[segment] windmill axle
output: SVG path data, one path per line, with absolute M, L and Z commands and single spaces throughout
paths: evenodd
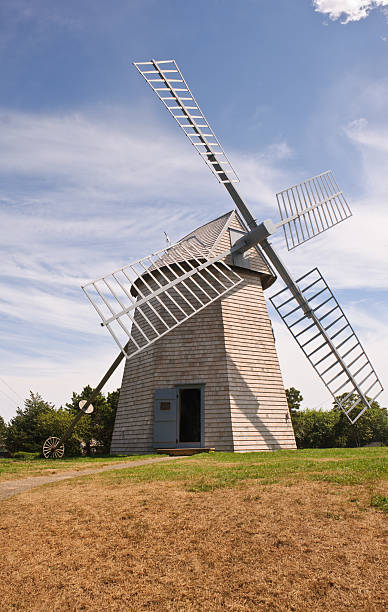
M 277 226 L 269 219 L 264 221 L 240 238 L 235 244 L 233 248 L 233 252 L 243 253 L 259 243 L 260 243 L 271 235 L 276 232 Z

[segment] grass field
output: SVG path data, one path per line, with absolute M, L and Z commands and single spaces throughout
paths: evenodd
M 2 559 L 0 574 L 0 610 L 55 610 L 213 611 L 232 610 L 326 611 L 358 610 L 379 612 L 388 606 L 385 576 L 387 547 L 387 468 L 388 448 L 366 448 L 243 454 L 217 453 L 86 476 L 38 488 L 1 503 L 0 540 Z

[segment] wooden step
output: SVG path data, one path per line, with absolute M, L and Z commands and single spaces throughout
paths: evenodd
M 171 456 L 189 456 L 200 453 L 208 453 L 216 449 L 208 447 L 204 448 L 200 448 L 196 447 L 197 448 L 159 448 L 155 450 L 159 454 L 167 454 Z

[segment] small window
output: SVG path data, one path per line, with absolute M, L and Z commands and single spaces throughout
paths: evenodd
M 159 406 L 161 411 L 166 411 L 170 410 L 171 406 L 171 402 L 169 401 L 161 401 Z

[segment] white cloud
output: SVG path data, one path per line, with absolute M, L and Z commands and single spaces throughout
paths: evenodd
M 26 283 L 16 289 L 5 282 L 0 282 L 0 312 L 3 316 L 7 315 L 22 321 L 29 322 L 33 321 L 34 325 L 41 325 L 46 328 L 52 326 L 79 332 L 98 333 L 98 330 L 94 323 L 94 319 L 86 301 L 81 304 L 77 297 L 69 297 L 62 294 L 61 289 L 55 293 L 56 289 L 54 280 L 49 288 L 50 292 L 35 288 L 28 287 Z
M 172 175 L 198 172 L 197 167 L 186 151 L 182 156 L 179 146 L 166 151 L 167 138 L 163 138 L 163 130 L 156 128 L 152 138 L 146 139 L 145 132 L 149 135 L 153 128 L 150 124 L 147 129 L 139 128 L 138 122 L 130 127 L 130 133 L 126 134 L 123 127 L 94 118 L 94 120 L 81 115 L 44 116 L 2 112 L 0 120 L 2 131 L 1 138 L 5 153 L 0 162 L 0 172 L 5 173 L 10 172 L 28 177 L 37 177 L 48 182 L 54 179 L 61 179 L 61 192 L 65 189 L 70 190 L 76 186 L 85 190 L 84 197 L 105 198 L 107 194 L 114 199 L 128 192 L 129 188 L 141 189 L 141 195 L 154 194 L 158 186 L 161 193 L 170 194 L 176 188 L 176 184 L 171 184 Z
M 385 390 L 380 399 L 383 406 L 387 404 L 388 372 L 386 366 L 386 355 L 388 340 L 388 240 L 387 236 L 388 212 L 386 201 L 388 190 L 388 176 L 386 171 L 388 151 L 388 123 L 377 110 L 388 95 L 388 83 L 380 83 L 366 89 L 360 84 L 363 107 L 369 111 L 369 118 L 361 117 L 348 123 L 343 129 L 350 147 L 359 154 L 361 163 L 358 176 L 353 183 L 359 187 L 348 200 L 353 213 L 351 218 L 287 254 L 279 235 L 276 239 L 276 243 L 287 264 L 296 276 L 302 275 L 315 266 L 319 268 L 343 308 L 384 386 Z M 317 377 L 287 331 L 274 313 L 273 319 L 279 357 L 286 385 L 302 389 L 305 407 L 318 407 L 329 408 L 332 403 L 331 396 Z
M 131 110 L 126 116 L 108 109 L 103 115 L 92 114 L 52 115 L 0 112 L 0 173 L 2 180 L 0 199 L 0 312 L 3 323 L 0 351 L 3 377 L 25 397 L 31 387 L 56 404 L 63 403 L 78 386 L 89 383 L 93 385 L 114 358 L 118 350 L 109 335 L 100 327 L 98 318 L 80 288 L 82 284 L 163 246 L 165 229 L 173 241 L 205 222 L 232 208 L 233 204 L 222 186 L 217 183 L 173 124 L 170 130 L 163 129 L 149 117 L 143 123 L 140 110 Z M 238 169 L 251 204 L 273 208 L 273 194 L 278 186 L 290 180 L 275 164 L 290 153 L 286 142 L 277 144 L 251 158 L 240 154 L 231 155 Z M 6 406 L 0 410 L 9 418 L 13 410 L 8 397 L 1 396 Z M 128 119 L 137 115 L 136 126 Z
M 286 388 L 293 386 L 298 389 L 302 390 L 304 408 L 317 408 L 328 409 L 333 405 L 333 398 L 313 369 L 295 342 L 286 328 L 274 314 L 272 318 L 277 350 L 284 382 Z M 388 308 L 387 304 L 380 304 L 377 308 L 371 307 L 370 298 L 364 302 L 350 301 L 346 303 L 345 313 L 352 325 L 366 353 L 386 391 L 388 378 L 385 366 L 388 334 Z M 387 394 L 385 390 L 377 400 L 383 405 L 387 405 Z
M 82 350 L 80 354 L 76 351 L 61 357 L 58 351 L 53 351 L 44 358 L 33 360 L 25 358 L 20 358 L 18 370 L 7 371 L 6 382 L 24 398 L 28 397 L 30 391 L 39 392 L 45 400 L 52 402 L 58 407 L 71 400 L 72 391 L 79 392 L 87 384 L 96 385 L 117 356 L 118 351 L 111 341 L 104 344 L 93 343 L 92 350 Z M 0 413 L 6 421 L 10 420 L 15 413 L 17 407 L 23 407 L 23 403 L 0 381 Z M 104 388 L 105 393 L 118 388 L 121 384 L 124 360 Z
M 369 147 L 383 153 L 388 153 L 388 126 L 375 126 L 377 127 L 370 126 L 369 122 L 364 118 L 359 118 L 349 123 L 345 130 L 349 138 L 356 144 Z
M 384 210 L 382 205 L 384 201 L 376 199 L 376 195 L 372 192 L 369 198 L 351 201 L 352 217 L 302 245 L 288 254 L 279 236 L 277 240 L 277 246 L 282 254 L 288 261 L 294 273 L 299 277 L 306 272 L 306 262 L 310 262 L 310 268 L 317 264 L 333 289 L 356 289 L 361 291 L 376 290 L 387 290 L 387 257 L 388 249 L 386 229 L 388 225 L 388 211 Z
M 143 122 L 140 110 L 133 111 L 124 116 L 109 109 L 104 115 L 38 115 L 0 112 L 0 136 L 2 191 L 0 200 L 0 310 L 4 322 L 0 352 L 2 377 L 24 397 L 31 388 L 58 405 L 68 400 L 72 391 L 88 383 L 94 386 L 119 351 L 108 334 L 100 328 L 98 318 L 81 291 L 79 285 L 163 246 L 165 229 L 174 241 L 192 229 L 232 208 L 232 202 L 187 144 L 173 123 L 166 130 L 149 117 Z M 347 125 L 346 132 L 349 142 L 362 156 L 365 193 L 351 203 L 355 217 L 284 257 L 296 276 L 318 264 L 332 289 L 372 291 L 386 288 L 385 266 L 381 263 L 386 260 L 385 231 L 388 221 L 382 194 L 388 192 L 388 182 L 384 170 L 384 126 L 372 126 L 362 119 Z M 278 143 L 251 156 L 231 151 L 229 156 L 241 179 L 239 190 L 261 217 L 276 217 L 274 193 L 296 181 L 280 164 L 293 153 L 285 142 Z M 278 333 L 278 346 L 287 385 L 300 386 L 311 405 L 329 401 L 326 392 L 287 335 L 287 329 Z M 354 297 L 347 300 L 360 323 L 368 352 L 375 351 L 377 362 L 384 363 L 383 348 L 386 332 L 382 310 L 376 323 L 365 292 L 365 300 L 353 305 Z M 10 399 L 3 396 L 1 412 L 9 418 L 13 411 Z M 121 384 L 118 373 L 108 388 Z M 129 118 L 136 115 L 140 120 L 133 126 Z M 373 234 L 373 246 L 364 238 Z M 274 242 L 281 244 L 280 235 Z
M 346 24 L 352 21 L 358 21 L 369 16 L 370 11 L 378 7 L 388 6 L 388 0 L 312 0 L 316 11 L 328 15 L 331 20 L 337 20 L 343 17 L 344 19 L 342 23 Z
M 121 114 L 118 121 L 107 120 L 108 114 L 114 117 L 118 113 L 113 109 L 107 109 L 102 117 L 77 114 L 58 116 L 34 115 L 0 111 L 1 141 L 4 154 L 0 159 L 0 173 L 22 178 L 31 182 L 38 180 L 32 193 L 19 186 L 19 202 L 44 206 L 57 204 L 60 210 L 65 205 L 68 212 L 74 202 L 73 209 L 78 212 L 80 199 L 85 213 L 89 214 L 97 205 L 107 212 L 116 203 L 125 200 L 131 203 L 156 199 L 160 202 L 186 202 L 188 197 L 187 184 L 196 184 L 196 199 L 206 200 L 206 208 L 210 199 L 218 201 L 225 199 L 224 191 L 203 167 L 174 125 L 167 130 L 160 127 L 151 117 L 143 118 L 141 109 L 133 109 L 132 114 L 138 118 L 135 123 Z M 236 152 L 228 156 L 236 166 L 250 200 L 257 204 L 265 203 L 272 206 L 274 194 L 280 183 L 290 180 L 285 172 L 277 168 L 277 163 L 293 153 L 286 142 L 278 142 L 252 156 L 246 156 Z M 11 200 L 16 190 L 13 184 Z M 114 219 L 107 219 L 107 223 L 114 223 Z M 131 218 L 127 207 L 127 220 Z

